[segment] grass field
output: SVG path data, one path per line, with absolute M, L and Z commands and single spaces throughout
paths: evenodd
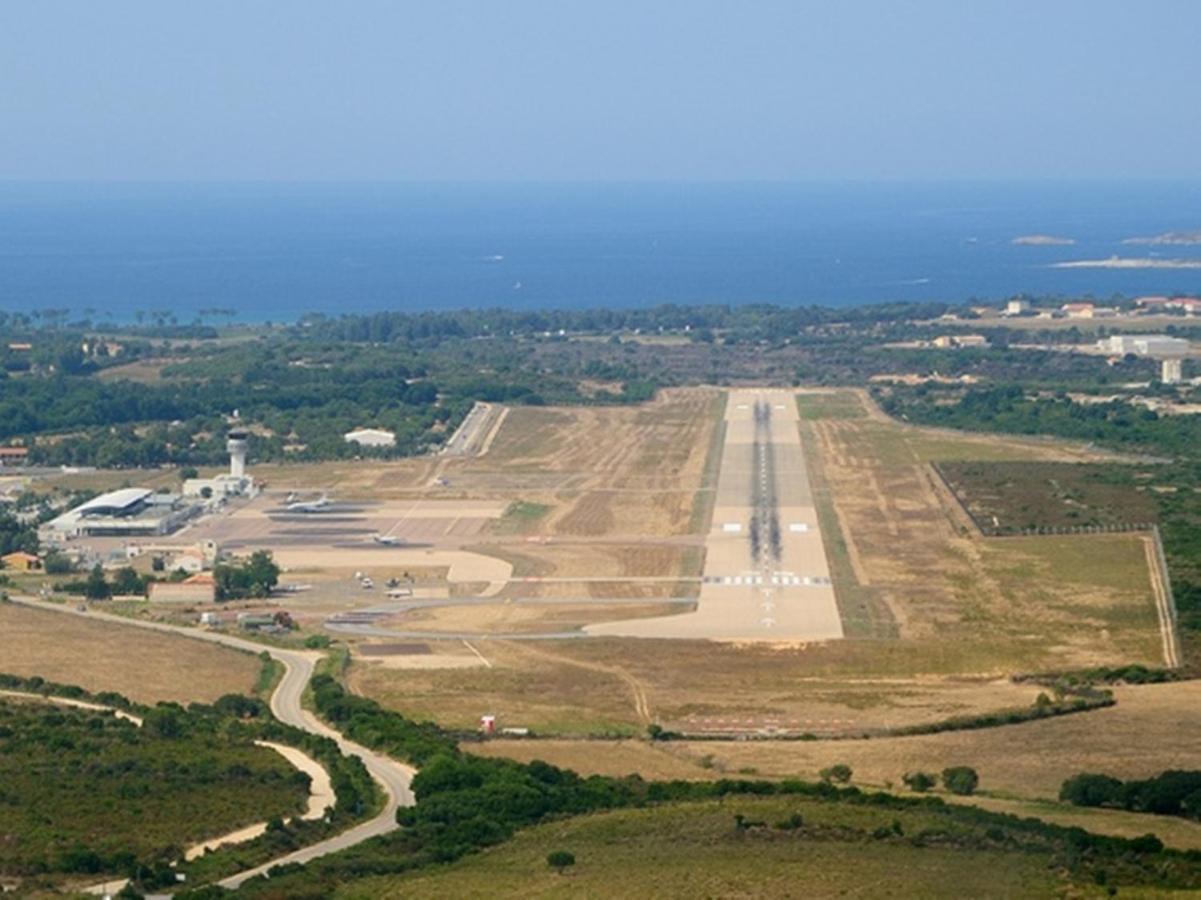
M 630 740 L 598 748 L 595 742 L 497 740 L 470 747 L 474 754 L 507 756 L 523 761 L 539 758 L 587 774 L 623 775 L 638 771 L 657 778 L 707 779 L 751 772 L 757 777 L 816 779 L 822 769 L 838 762 L 853 766 L 855 783 L 878 787 L 899 786 L 903 773 L 919 769 L 935 772 L 952 765 L 971 765 L 980 772 L 980 790 L 990 801 L 1041 803 L 1054 800 L 1064 780 L 1083 771 L 1108 773 L 1124 779 L 1143 778 L 1173 769 L 1196 769 L 1201 763 L 1201 720 L 1194 713 L 1201 701 L 1201 682 L 1187 682 L 1115 688 L 1117 704 L 1107 709 L 997 728 L 926 735 L 835 741 L 688 741 L 653 743 Z M 1155 831 L 1166 841 L 1171 834 L 1179 847 L 1201 848 L 1201 824 L 1129 814 L 1103 816 L 1098 828 L 1129 836 L 1132 830 Z M 1085 811 L 1059 809 L 1057 815 L 1079 816 Z M 1121 819 L 1121 831 L 1111 824 Z
M 603 639 L 519 643 L 494 640 L 476 643 L 493 667 L 481 669 L 393 673 L 355 666 L 351 670 L 353 688 L 418 718 L 427 716 L 454 727 L 473 728 L 482 714 L 496 714 L 501 725 L 527 727 L 544 734 L 639 734 L 652 721 L 669 728 L 690 731 L 753 730 L 768 727 L 819 734 L 854 734 L 1033 703 L 1040 688 L 996 678 L 913 677 L 915 648 L 896 642 L 862 642 L 792 647 L 716 644 L 706 642 Z M 952 644 L 940 657 L 938 644 L 925 645 L 931 671 L 952 673 L 969 660 L 957 655 Z
M 75 684 L 94 692 L 115 691 L 143 704 L 165 700 L 184 702 L 210 702 L 227 693 L 251 693 L 259 677 L 262 662 L 253 656 L 195 640 L 27 608 L 13 604 L 0 604 L 0 671 L 25 676 L 38 676 L 62 683 Z
M 878 636 L 886 613 L 901 641 L 953 643 L 953 654 L 965 671 L 992 672 L 1074 668 L 1117 662 L 1161 663 L 1158 623 L 1142 538 L 1135 534 L 1061 536 L 1000 541 L 981 541 L 929 463 L 969 460 L 978 465 L 1026 460 L 1063 463 L 1085 460 L 1091 451 L 1065 444 L 906 427 L 882 417 L 863 395 L 849 392 L 834 395 L 802 394 L 803 432 L 817 452 L 810 458 L 820 471 L 827 517 L 839 523 L 830 549 L 848 635 Z M 932 657 L 926 645 L 915 660 L 921 672 L 919 660 Z
M 999 834 L 990 842 L 982 827 L 965 826 L 938 812 L 872 809 L 793 798 L 728 797 L 722 802 L 691 803 L 586 816 L 527 829 L 501 845 L 450 865 L 403 876 L 367 879 L 346 887 L 335 896 L 348 900 L 409 897 L 558 897 L 581 896 L 736 897 L 761 896 L 1058 897 L 1069 884 L 1052 865 L 1056 853 L 1048 846 L 1007 847 Z M 557 849 L 573 853 L 576 863 L 561 876 L 547 865 L 546 856 Z M 799 813 L 804 823 L 799 829 L 780 829 L 775 824 Z M 764 826 L 736 829 L 735 814 Z

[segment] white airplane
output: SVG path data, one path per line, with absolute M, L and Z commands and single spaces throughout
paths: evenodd
M 290 512 L 311 513 L 316 513 L 324 511 L 330 504 L 330 500 L 326 494 L 323 494 L 317 501 L 304 501 L 290 502 L 286 504 L 285 509 Z
M 373 536 L 373 540 L 379 544 L 391 546 L 395 546 L 403 544 L 404 540 L 398 536 L 387 534 L 382 534 L 378 533 Z

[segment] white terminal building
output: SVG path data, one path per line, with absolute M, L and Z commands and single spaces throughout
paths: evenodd
M 125 488 L 100 495 L 44 524 L 39 529 L 39 539 L 48 544 L 57 544 L 70 539 L 84 537 L 135 537 L 158 536 L 172 533 L 197 512 L 197 506 L 185 502 L 177 494 L 159 494 L 145 488 Z
M 1098 342 L 1098 347 L 1103 351 L 1117 355 L 1130 354 L 1160 360 L 1162 371 L 1161 380 L 1167 384 L 1180 383 L 1183 379 L 1182 359 L 1190 353 L 1190 343 L 1186 340 L 1165 335 L 1114 335 Z

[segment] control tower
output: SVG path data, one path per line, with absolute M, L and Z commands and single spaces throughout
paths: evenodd
M 227 435 L 227 450 L 230 455 L 230 477 L 237 479 L 245 478 L 246 459 L 248 448 L 248 432 L 243 429 L 231 429 Z

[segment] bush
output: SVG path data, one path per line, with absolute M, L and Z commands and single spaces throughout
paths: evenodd
M 937 779 L 932 775 L 918 770 L 917 772 L 905 773 L 902 778 L 903 783 L 911 790 L 915 792 L 926 792 L 933 788 L 937 783 Z
M 957 766 L 944 769 L 942 773 L 942 780 L 945 787 L 952 793 L 966 796 L 974 793 L 979 783 L 979 776 L 975 769 L 965 766 Z
M 561 875 L 566 868 L 574 865 L 576 861 L 574 855 L 568 851 L 558 850 L 550 853 L 547 857 L 547 864 L 554 869 Z
M 43 569 L 47 574 L 56 575 L 70 574 L 73 570 L 73 566 L 69 558 L 64 554 L 55 550 L 48 551 L 43 560 Z
M 824 782 L 844 784 L 849 783 L 853 774 L 852 768 L 848 765 L 839 763 L 823 769 L 819 773 L 821 778 Z
M 1119 779 L 1100 774 L 1082 773 L 1066 780 L 1061 787 L 1059 799 L 1077 806 L 1096 807 L 1118 803 L 1123 785 Z

